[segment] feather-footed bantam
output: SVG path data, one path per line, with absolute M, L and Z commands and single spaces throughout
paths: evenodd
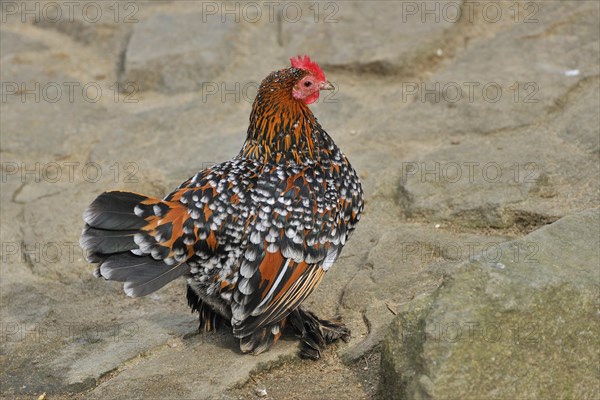
M 332 89 L 321 68 L 307 56 L 291 59 L 291 67 L 273 72 L 262 81 L 252 107 L 246 141 L 238 155 L 232 159 L 199 172 L 162 199 L 124 191 L 108 191 L 96 198 L 84 213 L 85 226 L 80 241 L 89 261 L 97 264 L 96 275 L 105 279 L 123 282 L 126 294 L 133 297 L 148 295 L 180 276 L 187 280 L 187 298 L 192 310 L 199 312 L 200 330 L 211 331 L 227 325 L 239 339 L 241 352 L 257 354 L 265 351 L 278 340 L 286 327 L 302 339 L 301 356 L 318 359 L 325 345 L 338 339 L 348 340 L 350 332 L 341 322 L 322 320 L 299 306 L 313 292 L 337 258 L 359 220 L 363 209 L 362 188 L 357 174 L 344 155 L 317 121 L 308 106 L 319 98 L 320 91 Z

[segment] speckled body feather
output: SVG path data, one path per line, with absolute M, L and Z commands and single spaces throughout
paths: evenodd
M 88 209 L 84 217 L 87 224 L 82 237 L 82 246 L 90 251 L 90 260 L 99 263 L 98 274 L 108 279 L 125 281 L 125 291 L 132 296 L 146 295 L 179 276 L 185 276 L 188 283 L 188 300 L 192 308 L 199 311 L 202 328 L 209 331 L 221 322 L 232 325 L 234 335 L 240 338 L 242 352 L 261 353 L 278 339 L 288 318 L 297 332 L 313 327 L 322 342 L 327 335 L 323 332 L 329 321 L 322 321 L 298 308 L 322 280 L 325 273 L 337 258 L 359 219 L 363 208 L 362 191 L 358 177 L 346 158 L 319 124 L 306 104 L 292 96 L 292 87 L 309 72 L 299 68 L 289 68 L 271 73 L 262 83 L 252 109 L 246 142 L 238 155 L 231 160 L 199 172 L 162 200 L 121 192 L 108 192 L 100 196 Z M 114 222 L 107 205 L 115 195 L 129 198 L 118 206 L 131 211 L 126 222 Z M 115 224 L 127 239 L 119 242 L 115 252 L 103 231 L 115 231 Z M 348 333 L 343 327 L 340 337 Z

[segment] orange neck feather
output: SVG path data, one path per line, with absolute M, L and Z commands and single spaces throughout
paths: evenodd
M 247 138 L 241 153 L 245 157 L 273 163 L 290 162 L 301 164 L 307 160 L 315 158 L 315 147 L 322 141 L 321 136 L 322 129 L 309 108 L 303 101 L 293 98 L 292 91 L 293 85 L 307 73 L 302 70 L 294 68 L 290 68 L 271 73 L 261 84 L 256 98 L 253 104 Z

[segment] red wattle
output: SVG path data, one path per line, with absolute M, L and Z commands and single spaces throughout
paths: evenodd
M 316 92 L 306 97 L 305 102 L 306 105 L 311 104 L 318 100 L 320 91 L 316 91 Z

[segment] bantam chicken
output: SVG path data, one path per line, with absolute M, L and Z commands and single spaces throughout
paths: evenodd
M 124 191 L 108 191 L 96 198 L 83 214 L 85 225 L 80 242 L 90 262 L 97 264 L 96 276 L 122 282 L 127 295 L 134 297 L 150 294 L 181 275 L 187 280 L 187 300 L 193 311 L 199 311 L 200 329 L 208 332 L 229 325 L 240 342 L 241 352 L 256 354 L 266 351 L 280 338 L 284 328 L 290 329 L 302 339 L 300 356 L 318 359 L 325 345 L 339 339 L 347 340 L 351 332 L 338 321 L 322 320 L 299 306 L 315 289 L 338 257 L 360 218 L 363 208 L 362 189 L 358 176 L 344 155 L 317 121 L 308 106 L 319 98 L 320 91 L 333 89 L 320 67 L 307 56 L 291 59 L 291 67 L 273 72 L 262 81 L 252 107 L 246 141 L 238 155 L 232 159 L 199 172 L 162 199 Z

